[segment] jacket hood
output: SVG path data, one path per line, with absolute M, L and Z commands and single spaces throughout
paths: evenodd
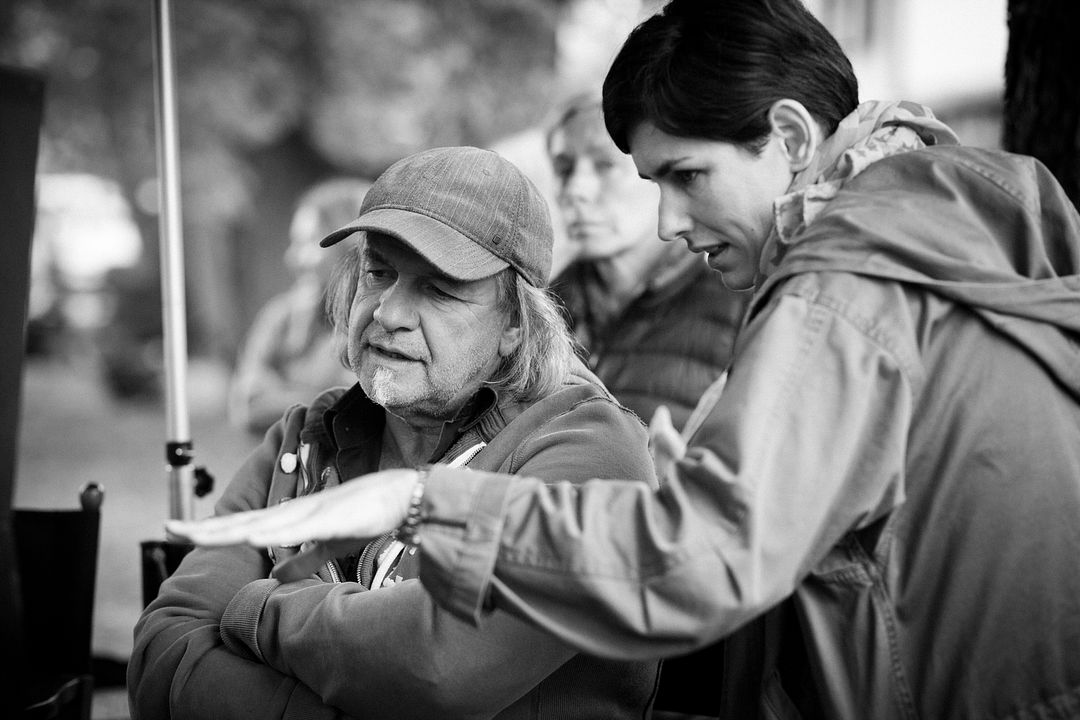
M 776 283 L 797 273 L 834 270 L 893 280 L 916 285 L 968 307 L 1034 355 L 1080 400 L 1080 216 L 1060 185 L 1042 163 L 1033 158 L 1001 152 L 944 145 L 912 151 L 879 160 L 845 184 L 789 248 L 778 268 L 762 285 L 753 304 L 760 304 Z

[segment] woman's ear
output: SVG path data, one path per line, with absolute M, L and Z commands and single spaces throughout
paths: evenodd
M 768 116 L 773 131 L 781 138 L 788 161 L 793 172 L 799 172 L 809 165 L 822 140 L 822 131 L 817 122 L 800 102 L 790 99 L 782 99 L 773 103 L 769 110 Z

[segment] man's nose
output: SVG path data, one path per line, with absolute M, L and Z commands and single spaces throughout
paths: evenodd
M 663 241 L 670 242 L 681 239 L 692 227 L 692 221 L 682 202 L 671 196 L 661 188 L 658 211 L 658 235 Z
M 399 280 L 383 290 L 373 314 L 374 319 L 387 331 L 406 330 L 415 328 L 417 324 L 417 318 L 415 296 L 407 285 Z

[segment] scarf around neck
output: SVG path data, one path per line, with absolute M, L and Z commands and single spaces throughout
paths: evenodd
M 861 104 L 840 122 L 835 132 L 821 144 L 808 166 L 794 177 L 790 190 L 774 202 L 774 227 L 764 244 L 760 258 L 758 285 L 775 270 L 791 246 L 798 241 L 801 232 L 835 196 L 845 183 L 882 158 L 932 145 L 959 145 L 958 136 L 946 125 L 937 119 L 928 107 L 909 101 L 888 102 L 868 101 Z
M 1080 401 L 1080 215 L 1050 171 L 1034 158 L 998 151 L 958 147 L 957 136 L 924 108 L 910 103 L 860 105 L 821 146 L 809 167 L 794 178 L 791 191 L 774 202 L 775 227 L 764 245 L 754 304 L 767 297 L 774 285 L 797 273 L 840 271 L 905 283 L 962 306 L 1039 359 L 1072 395 Z M 911 185 L 895 186 L 896 175 L 870 173 L 853 180 L 877 161 L 931 145 L 945 145 L 935 154 L 919 153 L 903 166 L 915 177 Z

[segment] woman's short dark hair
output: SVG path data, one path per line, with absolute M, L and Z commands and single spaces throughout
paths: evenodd
M 797 0 L 671 0 L 660 12 L 641 23 L 628 36 L 608 72 L 603 85 L 603 111 L 608 132 L 621 151 L 629 153 L 629 136 L 640 123 L 647 121 L 669 135 L 729 142 L 758 153 L 769 134 L 768 110 L 775 101 L 786 98 L 801 102 L 829 135 L 858 104 L 858 86 L 851 64 L 832 34 Z

